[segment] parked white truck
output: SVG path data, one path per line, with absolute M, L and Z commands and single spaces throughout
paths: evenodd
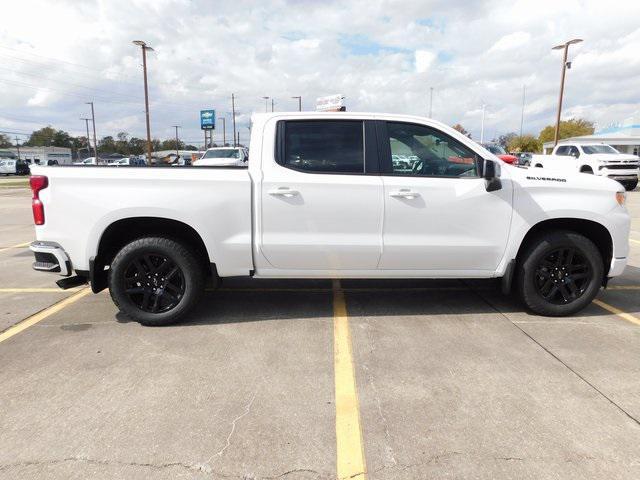
M 108 287 L 115 303 L 124 313 L 146 325 L 164 325 L 180 319 L 197 303 L 208 277 L 252 276 L 258 278 L 500 278 L 505 293 L 514 286 L 528 308 L 543 315 L 569 315 L 588 305 L 608 278 L 621 275 L 627 261 L 630 218 L 624 205 L 626 192 L 617 182 L 601 177 L 576 174 L 550 175 L 541 170 L 512 167 L 457 131 L 430 119 L 402 115 L 339 113 L 261 113 L 253 117 L 248 167 L 118 168 L 108 166 L 35 168 L 31 180 L 37 240 L 30 246 L 36 258 L 33 268 L 66 276 L 57 283 L 63 288 L 89 281 L 94 293 Z M 394 156 L 418 157 L 409 169 L 392 161 Z
M 534 167 L 544 167 L 559 171 L 578 172 L 607 177 L 618 181 L 628 190 L 634 190 L 638 184 L 639 164 L 640 159 L 636 155 L 623 154 L 609 145 L 601 143 L 590 144 L 572 143 L 563 143 L 555 146 L 550 155 L 533 155 L 530 164 Z

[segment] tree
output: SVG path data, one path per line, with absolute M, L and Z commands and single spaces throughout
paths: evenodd
M 590 135 L 594 133 L 594 126 L 593 122 L 583 119 L 571 119 L 560 122 L 559 139 L 562 139 L 586 135 Z M 555 125 L 549 125 L 543 128 L 539 135 L 539 140 L 543 143 L 553 141 L 555 132 Z
M 451 127 L 456 130 L 466 136 L 470 138 L 471 138 L 471 135 L 461 124 L 457 123 Z
M 171 139 L 162 141 L 160 146 L 160 150 L 182 150 L 184 146 L 184 144 L 182 141 L 178 141 L 178 145 L 176 148 L 176 140 L 174 139 Z
M 516 137 L 517 137 L 517 133 L 511 132 L 499 136 L 497 140 L 494 142 L 496 143 L 504 148 L 509 151 L 508 149 L 508 145 L 511 140 Z
M 99 140 L 98 145 L 98 149 L 99 153 L 114 153 L 116 150 L 116 145 L 113 136 L 106 136 Z
M 13 145 L 9 136 L 4 134 L 0 134 L 0 148 L 8 148 L 13 146 Z
M 119 132 L 116 136 L 117 140 L 115 142 L 115 146 L 116 152 L 125 155 L 129 155 L 129 134 L 126 132 Z
M 128 147 L 130 154 L 135 155 L 140 155 L 146 152 L 146 140 L 141 139 L 136 137 L 131 137 L 128 142 Z
M 506 147 L 507 151 L 512 152 L 518 153 L 523 152 L 527 152 L 538 153 L 542 151 L 542 142 L 538 139 L 531 135 L 525 135 L 521 136 L 513 136 L 509 141 Z

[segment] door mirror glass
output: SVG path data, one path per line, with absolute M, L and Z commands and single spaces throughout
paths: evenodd
M 501 189 L 502 187 L 500 179 L 500 166 L 498 163 L 491 160 L 485 160 L 484 165 L 483 177 L 485 180 L 485 184 L 487 192 L 489 192 Z

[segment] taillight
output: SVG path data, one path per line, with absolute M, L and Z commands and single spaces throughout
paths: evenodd
M 39 192 L 48 186 L 48 179 L 46 176 L 36 175 L 30 177 L 30 185 L 32 192 L 32 209 L 35 225 L 43 225 L 45 221 L 44 208 L 43 204 L 39 197 Z

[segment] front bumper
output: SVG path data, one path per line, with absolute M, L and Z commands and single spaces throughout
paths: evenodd
M 627 258 L 613 258 L 611 262 L 610 268 L 607 277 L 614 277 L 618 276 L 622 274 L 626 266 L 627 262 Z
M 605 176 L 614 180 L 621 181 L 632 181 L 638 179 L 638 168 L 630 169 L 612 169 L 604 168 L 599 171 L 600 175 Z
M 72 266 L 68 255 L 60 245 L 54 242 L 36 241 L 31 243 L 29 248 L 35 254 L 35 260 L 32 266 L 34 270 L 54 273 L 58 273 L 63 276 L 70 276 L 72 272 Z

